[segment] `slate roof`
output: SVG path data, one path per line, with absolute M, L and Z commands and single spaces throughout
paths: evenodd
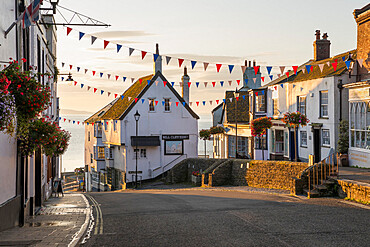
M 118 98 L 114 100 L 102 108 L 87 119 L 86 118 L 85 123 L 93 123 L 101 120 L 101 115 L 102 117 L 104 113 L 113 106 L 113 105 L 118 99 Z
M 330 58 L 318 61 L 309 60 L 309 61 L 299 66 L 297 71 L 297 75 L 294 74 L 293 70 L 289 70 L 289 79 L 285 74 L 279 78 L 272 81 L 268 83 L 261 87 L 262 88 L 277 84 L 284 83 L 291 83 L 310 80 L 321 78 L 341 75 L 348 70 L 345 63 L 342 59 L 344 56 L 346 61 L 347 60 L 350 52 L 352 56 L 352 59 L 356 60 L 357 54 L 357 50 L 353 50 L 334 56 Z M 309 73 L 303 73 L 302 68 L 306 69 L 306 65 L 317 65 L 320 64 L 324 64 L 323 70 L 321 73 L 319 66 L 313 66 L 313 70 Z M 338 64 L 335 72 L 332 64 L 337 60 Z M 327 65 L 327 62 L 330 62 L 330 66 Z M 286 69 L 284 73 L 288 72 Z
M 237 119 L 238 123 L 248 123 L 249 121 L 249 93 L 246 91 L 242 91 L 238 92 L 240 93 L 239 99 L 237 103 Z M 227 122 L 232 123 L 236 122 L 235 121 L 236 111 L 236 107 L 234 95 L 234 91 L 226 91 L 225 94 L 225 99 L 226 99 L 223 111 L 224 115 L 226 110 L 226 118 Z M 232 102 L 228 99 L 233 97 L 233 101 Z M 243 99 L 242 95 L 245 95 L 245 99 Z
M 92 121 L 90 122 L 98 121 L 102 119 L 118 119 L 122 120 L 135 105 L 135 98 L 138 98 L 137 103 L 139 103 L 140 99 L 144 94 L 153 84 L 159 76 L 163 81 L 167 81 L 165 77 L 158 71 L 154 76 L 152 75 L 145 76 L 140 78 L 135 82 L 122 94 L 124 98 L 120 96 L 98 112 L 85 121 Z M 181 105 L 184 101 L 184 100 L 171 85 L 170 83 L 165 84 L 172 92 L 177 98 Z M 199 119 L 199 116 L 190 108 L 188 104 L 185 104 L 185 107 L 194 118 Z M 98 116 L 102 111 L 106 111 L 102 115 Z M 147 80 L 150 80 L 149 84 L 148 84 Z M 130 101 L 127 97 L 131 97 Z

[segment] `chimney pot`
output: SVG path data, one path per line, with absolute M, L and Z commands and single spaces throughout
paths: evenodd
M 187 73 L 187 67 L 185 65 L 184 70 L 184 76 L 188 76 Z
M 245 61 L 245 65 L 247 68 L 248 64 L 248 61 L 246 59 Z
M 156 54 L 160 55 L 159 54 L 159 45 L 160 44 L 156 43 Z
M 328 37 L 327 33 L 324 33 L 322 37 L 324 40 L 327 40 Z
M 256 66 L 256 61 L 254 59 L 253 63 L 253 66 Z
M 315 36 L 316 34 L 316 40 L 320 40 L 320 30 L 316 30 Z
M 251 67 L 251 61 L 249 61 L 249 66 L 247 67 Z

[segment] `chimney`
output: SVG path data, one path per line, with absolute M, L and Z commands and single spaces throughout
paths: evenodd
M 324 33 L 322 37 L 322 39 L 320 39 L 320 30 L 316 30 L 315 37 L 316 35 L 316 39 L 313 43 L 314 49 L 314 60 L 317 61 L 323 60 L 329 58 L 330 58 L 330 41 L 327 39 L 328 37 L 327 33 Z
M 370 80 L 370 42 L 369 44 L 370 38 L 370 3 L 359 9 L 355 9 L 353 13 L 355 20 L 357 24 L 357 59 L 362 59 L 363 63 L 362 66 L 356 66 L 357 72 L 356 74 L 360 76 L 356 81 L 366 80 Z
M 189 88 L 188 83 L 190 80 L 190 78 L 187 73 L 187 69 L 185 65 L 184 70 L 184 75 L 182 77 L 182 97 L 187 104 L 189 104 Z
M 247 67 L 251 67 L 251 61 L 249 61 L 249 66 Z
M 162 74 L 162 57 L 160 56 L 158 56 L 155 62 L 154 63 L 154 74 L 158 71 L 160 71 Z M 156 45 L 156 52 L 155 54 L 159 55 L 159 47 L 158 42 Z

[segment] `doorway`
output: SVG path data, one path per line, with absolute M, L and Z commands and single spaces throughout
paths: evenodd
M 41 185 L 42 179 L 42 169 L 41 154 L 41 150 L 39 149 L 35 151 L 35 206 L 37 207 L 41 207 L 42 199 L 42 192 L 41 194 L 42 189 Z
M 320 137 L 320 129 L 313 129 L 313 144 L 314 158 L 314 162 L 317 163 L 321 161 L 321 154 Z

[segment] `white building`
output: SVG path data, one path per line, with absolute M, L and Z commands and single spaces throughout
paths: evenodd
M 57 157 L 47 157 L 39 152 L 30 157 L 21 157 L 17 149 L 16 139 L 13 137 L 0 132 L 0 188 L 0 230 L 16 225 L 21 224 L 25 216 L 34 214 L 36 207 L 40 207 L 43 201 L 47 199 L 51 193 L 51 179 L 58 176 L 59 166 L 59 161 Z M 5 38 L 4 35 L 5 32 L 17 18 L 21 13 L 22 7 L 19 1 L 9 0 L 2 0 L 0 11 L 0 45 L 0 60 L 1 70 L 9 61 L 9 57 L 20 62 L 23 57 L 28 61 L 23 64 L 23 71 L 29 70 L 29 66 L 33 67 L 33 72 L 48 73 L 51 75 L 45 76 L 38 76 L 40 81 L 51 88 L 52 102 L 50 107 L 41 114 L 48 116 L 58 122 L 59 115 L 56 80 L 54 75 L 56 60 L 56 27 L 52 25 L 43 25 L 42 22 L 24 29 L 21 28 L 21 23 L 19 23 L 12 28 Z M 54 22 L 53 15 L 41 15 L 40 18 L 49 23 Z M 28 6 L 31 1 L 24 1 L 24 6 Z
M 154 178 L 166 172 L 183 159 L 197 157 L 198 153 L 198 116 L 189 106 L 189 90 L 188 86 L 189 78 L 185 69 L 183 79 L 182 98 L 162 74 L 162 60 L 160 55 L 155 63 L 155 74 L 141 78 L 128 88 L 120 97 L 85 121 L 85 164 L 96 171 L 103 168 L 108 171 L 114 169 L 114 174 L 108 174 L 114 188 L 121 187 L 124 182 L 129 183 L 135 181 L 136 159 L 135 151 L 137 146 L 137 160 L 138 180 L 144 180 Z M 140 115 L 138 122 L 138 137 L 136 137 L 136 123 L 134 115 L 137 111 Z M 123 178 L 126 173 L 125 181 L 117 181 Z M 100 141 L 100 127 L 102 136 Z M 97 135 L 92 138 L 93 132 Z M 101 163 L 105 161 L 105 166 Z M 103 144 L 105 149 L 103 153 Z
M 300 127 L 296 132 L 297 144 L 297 155 L 301 161 L 307 161 L 310 154 L 315 155 L 315 163 L 326 157 L 337 148 L 339 122 L 343 119 L 348 119 L 348 90 L 343 89 L 342 85 L 355 81 L 356 77 L 350 75 L 345 63 L 349 58 L 356 59 L 356 49 L 330 58 L 330 42 L 327 38 L 326 33 L 321 40 L 319 29 L 316 33 L 316 39 L 314 43 L 314 59 L 300 66 L 296 75 L 291 70 L 289 78 L 285 75 L 267 85 L 267 115 L 273 118 L 273 126 L 268 132 L 268 146 L 270 159 L 284 160 L 294 160 L 295 155 L 294 142 L 294 130 L 286 127 L 281 120 L 285 112 L 293 112 L 298 111 L 306 115 L 310 122 L 307 126 Z M 336 70 L 332 67 L 333 62 L 338 64 Z M 312 70 L 308 73 L 306 66 L 311 66 Z M 353 68 L 352 73 L 356 74 L 356 68 Z

